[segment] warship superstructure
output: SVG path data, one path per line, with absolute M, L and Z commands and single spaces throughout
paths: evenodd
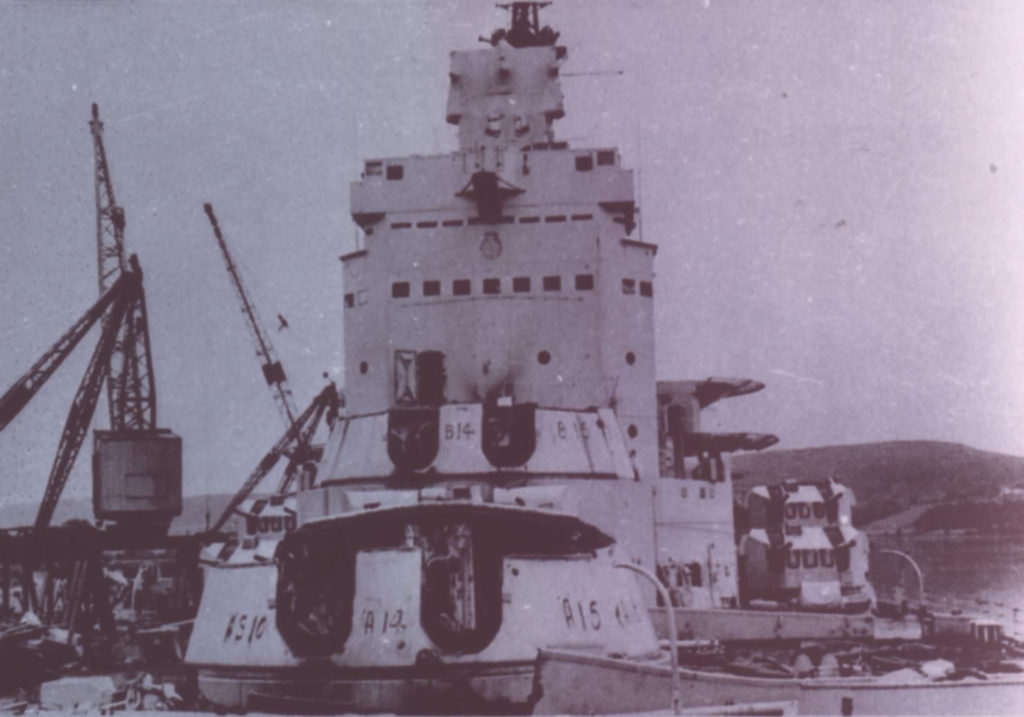
M 628 237 L 635 227 L 634 180 L 613 149 L 572 150 L 554 138 L 553 124 L 563 113 L 558 70 L 567 57 L 552 29 L 539 27 L 536 4 L 513 4 L 511 26 L 483 49 L 452 53 L 448 121 L 459 126 L 459 150 L 441 156 L 370 159 L 351 193 L 351 214 L 363 233 L 363 246 L 343 257 L 347 407 L 335 424 L 317 466 L 303 474 L 296 499 L 298 528 L 284 537 L 252 539 L 214 555 L 186 660 L 199 668 L 199 688 L 213 704 L 247 707 L 308 697 L 310 679 L 318 684 L 315 697 L 360 709 L 423 709 L 432 700 L 456 698 L 464 710 L 484 704 L 525 705 L 532 689 L 533 665 L 539 645 L 558 644 L 631 655 L 657 653 L 657 644 L 634 576 L 614 566 L 617 559 L 654 566 L 654 486 L 658 463 L 652 315 L 654 246 Z M 734 551 L 721 542 L 720 556 L 709 556 L 735 582 Z M 717 502 L 731 512 L 727 489 Z M 734 601 L 734 587 L 720 592 Z
M 553 125 L 564 113 L 559 78 L 568 51 L 537 17 L 542 2 L 508 4 L 511 20 L 479 49 L 452 52 L 446 120 L 457 127 L 458 149 L 439 155 L 371 158 L 350 190 L 350 212 L 362 235 L 357 249 L 342 256 L 346 402 L 317 461 L 303 468 L 295 495 L 272 505 L 253 500 L 241 507 L 249 528 L 243 540 L 207 550 L 204 591 L 185 661 L 197 669 L 199 690 L 209 703 L 230 709 L 384 711 L 631 711 L 662 697 L 667 680 L 659 672 L 634 695 L 627 660 L 651 659 L 667 670 L 649 612 L 690 611 L 694 626 L 720 624 L 712 615 L 729 615 L 733 631 L 783 636 L 782 616 L 742 609 L 729 453 L 768 447 L 778 439 L 767 434 L 703 432 L 700 412 L 717 401 L 759 391 L 764 385 L 748 379 L 655 380 L 653 307 L 657 245 L 638 236 L 634 176 L 612 147 L 575 148 L 556 138 Z M 830 485 L 831 494 L 788 503 L 796 513 L 784 522 L 786 496 L 754 492 L 767 506 L 745 539 L 746 573 L 761 584 L 749 594 L 804 608 L 862 595 L 845 555 L 855 537 L 835 510 L 841 489 Z M 691 673 L 695 705 L 770 697 L 771 686 L 732 683 Z M 580 700 L 572 673 L 600 678 L 602 687 Z M 784 570 L 794 555 L 816 580 L 815 590 L 801 588 L 800 564 Z M 626 566 L 659 576 L 661 588 L 641 582 Z M 847 709 L 832 685 L 826 711 Z M 564 693 L 552 688 L 551 672 L 565 671 Z M 847 620 L 845 637 L 862 637 Z

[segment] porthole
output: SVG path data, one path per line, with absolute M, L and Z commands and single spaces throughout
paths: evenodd
M 369 367 L 367 362 L 366 361 L 362 361 L 359 365 L 359 370 L 361 374 L 366 374 L 368 371 Z
M 537 354 L 537 359 L 540 364 L 545 365 L 549 364 L 551 360 L 551 354 L 546 350 L 542 350 Z
M 636 360 L 636 356 L 631 350 L 625 354 L 625 360 L 628 365 L 633 365 Z
M 636 438 L 638 434 L 638 429 L 634 424 L 630 424 L 627 429 L 627 433 L 630 438 Z

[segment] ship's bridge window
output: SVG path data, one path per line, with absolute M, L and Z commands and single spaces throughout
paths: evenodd
M 561 291 L 561 276 L 545 276 L 543 279 L 543 291 Z
M 404 177 L 404 165 L 388 165 L 386 169 L 386 180 L 402 180 Z
M 344 304 L 345 308 L 353 308 L 355 304 L 355 297 L 354 293 L 346 293 L 344 296 Z
M 499 278 L 485 278 L 482 283 L 483 293 L 486 294 L 500 294 L 501 288 L 501 283 Z
M 589 155 L 580 155 L 575 157 L 575 167 L 577 171 L 591 171 L 593 168 L 593 158 Z
M 410 296 L 410 287 L 409 282 L 403 282 L 394 282 L 392 285 L 392 298 L 405 298 Z
M 575 288 L 582 291 L 587 290 L 592 290 L 594 287 L 594 278 L 592 274 L 581 274 L 575 276 Z
M 615 150 L 599 150 L 597 153 L 597 166 L 614 166 L 615 162 Z
M 622 279 L 622 289 L 623 293 L 628 295 L 632 295 L 636 293 L 636 281 L 633 279 Z
M 531 281 L 530 277 L 513 277 L 512 284 L 513 292 L 518 293 L 528 293 L 531 289 Z
M 366 161 L 364 167 L 364 177 L 377 176 L 381 176 L 383 173 L 383 162 L 379 161 Z
M 453 289 L 453 294 L 457 296 L 463 296 L 471 294 L 471 281 L 468 279 L 458 279 L 453 281 L 452 285 Z
M 639 285 L 639 292 L 641 296 L 648 297 L 653 297 L 653 286 L 652 282 L 648 281 L 641 281 Z
M 438 280 L 424 280 L 422 290 L 424 296 L 436 296 L 441 294 L 441 282 Z

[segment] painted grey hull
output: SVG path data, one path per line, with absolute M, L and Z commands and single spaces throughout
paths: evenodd
M 928 681 L 888 681 L 884 678 L 818 679 L 783 679 L 748 677 L 680 669 L 681 705 L 692 708 L 783 701 L 796 703 L 799 714 L 826 715 L 927 715 L 946 714 L 969 715 L 1018 715 L 1024 712 L 1024 676 L 936 682 Z M 664 663 L 641 663 L 564 651 L 543 650 L 539 658 L 537 683 L 539 699 L 534 712 L 541 714 L 603 714 L 664 709 L 670 706 L 672 695 L 671 669 Z
M 529 711 L 535 671 L 535 661 L 450 666 L 428 665 L 405 668 L 376 668 L 362 669 L 327 667 L 320 672 L 285 668 L 246 668 L 219 666 L 200 666 L 198 670 L 198 686 L 203 696 L 213 704 L 253 711 L 296 713 L 382 712 L 387 713 L 492 713 L 521 714 Z
M 528 708 L 538 648 L 547 646 L 633 656 L 657 654 L 659 646 L 633 575 L 617 568 L 609 539 L 572 516 L 507 507 L 425 505 L 377 510 L 374 514 L 324 520 L 281 541 L 274 560 L 260 560 L 241 550 L 225 562 L 207 565 L 203 595 L 185 661 L 197 669 L 199 691 L 208 702 L 220 708 L 258 711 L 469 712 L 522 712 Z M 472 573 L 450 559 L 437 571 L 439 560 L 428 553 L 438 542 L 421 541 L 417 529 L 450 537 L 454 525 L 464 553 L 481 548 Z M 578 543 L 588 534 L 599 544 L 580 543 L 582 552 L 539 554 L 540 545 L 560 544 L 562 532 Z M 368 535 L 370 525 L 387 527 L 379 541 L 342 552 L 350 534 Z M 502 547 L 498 535 L 515 535 L 517 544 L 538 549 L 517 555 Z M 470 629 L 457 630 L 471 609 L 475 621 Z

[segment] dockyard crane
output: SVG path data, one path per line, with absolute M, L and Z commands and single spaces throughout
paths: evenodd
M 285 432 L 260 462 L 220 515 L 212 529 L 217 533 L 239 505 L 249 496 L 283 456 L 289 456 L 289 462 L 275 493 L 282 496 L 290 490 L 299 467 L 313 456 L 310 443 L 325 412 L 336 412 L 340 400 L 333 384 L 324 389 L 303 412 L 299 414 L 283 367 L 242 279 L 238 266 L 233 259 L 211 203 L 205 203 L 204 208 L 211 225 L 252 339 L 254 348 L 264 376 L 285 426 Z M 283 329 L 288 323 L 278 314 Z
M 283 456 L 289 456 L 289 463 L 277 490 L 278 496 L 287 493 L 294 481 L 294 477 L 304 462 L 314 456 L 310 443 L 323 417 L 336 412 L 340 401 L 339 394 L 332 383 L 323 389 L 289 427 L 253 470 L 241 488 L 231 499 L 214 524 L 210 532 L 217 533 L 237 509 L 249 496 Z
M 40 531 L 48 526 L 95 412 L 104 379 L 108 379 L 110 362 L 119 342 L 126 332 L 124 324 L 131 320 L 143 293 L 141 268 L 133 255 L 128 261 L 128 267 L 70 329 L 55 342 L 0 398 L 0 431 L 10 423 L 53 374 L 89 330 L 99 321 L 102 326 L 101 335 L 70 407 L 43 497 L 37 512 L 35 528 Z
M 33 528 L 0 531 L 0 590 L 5 608 L 10 606 L 12 566 L 20 571 L 25 608 L 34 611 L 45 624 L 63 624 L 69 639 L 76 634 L 86 637 L 86 651 L 96 646 L 90 638 L 98 628 L 100 643 L 108 644 L 118 639 L 103 563 L 106 551 L 146 550 L 149 560 L 155 555 L 171 561 L 198 552 L 198 539 L 170 537 L 166 534 L 172 518 L 181 512 L 181 439 L 170 430 L 157 428 L 155 386 L 142 271 L 137 257 L 126 252 L 124 239 L 125 211 L 116 203 L 97 105 L 93 104 L 89 126 L 93 139 L 99 298 L 0 398 L 0 432 L 20 413 L 95 325 L 101 326 L 99 338 L 70 406 Z M 93 460 L 93 505 L 95 517 L 110 522 L 102 528 L 78 521 L 59 527 L 49 527 L 60 497 L 87 434 L 106 381 L 111 430 L 96 430 Z M 185 588 L 167 607 L 175 610 L 193 599 L 191 593 Z M 41 593 L 37 593 L 36 579 L 39 568 L 45 575 Z M 190 572 L 183 571 L 177 586 L 186 586 Z
M 99 300 L 91 307 L 35 362 L 31 368 L 8 389 L 0 398 L 0 432 L 6 427 L 41 388 L 74 349 L 85 335 L 106 312 L 114 302 L 123 292 L 123 284 L 127 282 L 130 275 L 126 273 L 105 292 L 101 296 Z
M 245 287 L 238 267 L 232 257 L 211 204 L 205 203 L 204 208 L 213 229 L 214 235 L 223 256 L 225 264 L 252 339 L 255 352 L 260 363 L 264 377 L 287 429 L 295 423 L 298 412 L 283 366 L 278 358 L 268 333 L 262 323 L 256 308 Z M 282 326 L 288 325 L 281 318 Z
M 38 531 L 48 527 L 57 503 L 89 428 L 103 385 L 106 380 L 111 432 L 122 436 L 136 434 L 154 441 L 167 437 L 168 432 L 156 429 L 156 396 L 141 267 L 136 257 L 126 253 L 124 242 L 125 215 L 123 209 L 116 203 L 103 138 L 103 127 L 97 105 L 93 103 L 90 127 L 93 139 L 95 166 L 96 235 L 100 299 L 0 397 L 0 431 L 20 412 L 97 322 L 102 326 L 101 334 L 71 405 L 34 525 Z M 98 518 L 104 509 L 102 488 L 110 487 L 99 480 L 100 496 L 93 496 Z
M 156 394 L 144 292 L 140 292 L 130 306 L 125 320 L 120 324 L 108 363 L 107 378 L 108 405 L 111 431 L 154 430 L 157 424 L 156 407 Z M 99 118 L 98 106 L 93 103 L 90 125 L 94 145 L 97 261 L 99 290 L 101 295 L 128 269 L 124 240 L 125 211 L 116 203 L 111 175 L 103 138 L 103 124 Z

